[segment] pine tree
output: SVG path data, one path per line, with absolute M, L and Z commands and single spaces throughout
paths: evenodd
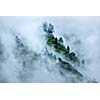
M 63 40 L 61 36 L 59 39 L 59 43 L 62 43 L 63 45 Z

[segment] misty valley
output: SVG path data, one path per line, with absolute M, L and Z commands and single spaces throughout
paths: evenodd
M 0 83 L 96 83 L 100 82 L 99 71 L 100 73 L 100 68 L 99 63 L 100 65 L 99 38 L 99 31 L 98 29 L 100 25 L 96 22 L 98 22 L 100 18 L 95 18 L 95 17 L 90 19 L 87 17 L 66 17 L 68 16 L 62 17 L 58 16 L 54 17 L 50 16 L 51 17 L 21 17 L 15 16 L 17 17 L 0 17 Z M 93 27 L 91 24 L 92 21 Z M 97 21 L 94 20 L 96 19 Z

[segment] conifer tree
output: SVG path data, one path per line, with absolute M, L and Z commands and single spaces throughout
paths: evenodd
M 61 36 L 59 39 L 59 43 L 62 43 L 63 45 L 63 40 Z

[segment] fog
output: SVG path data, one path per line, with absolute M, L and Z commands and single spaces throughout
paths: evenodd
M 69 17 L 63 16 L 50 16 L 52 17 L 46 16 L 40 16 L 42 17 L 36 16 L 30 16 L 32 17 L 25 16 L 15 17 L 9 16 L 3 17 L 4 16 L 0 17 L 0 77 L 0 82 L 66 82 L 65 77 L 61 76 L 55 62 L 54 62 L 50 59 L 44 55 L 41 56 L 41 59 L 39 59 L 33 63 L 31 65 L 29 60 L 29 65 L 24 71 L 22 65 L 18 62 L 19 60 L 20 63 L 21 58 L 15 58 L 14 54 L 15 50 L 15 45 L 14 34 L 16 34 L 25 40 L 25 42 L 30 50 L 31 50 L 39 54 L 44 52 L 45 45 L 45 41 L 44 36 L 43 38 L 44 33 L 42 29 L 42 26 L 45 21 L 53 24 L 55 28 L 55 36 L 60 37 L 58 36 L 62 36 L 64 40 L 64 44 L 66 45 L 70 45 L 71 49 L 71 51 L 74 51 L 80 58 L 81 59 L 85 59 L 85 64 L 81 70 L 84 74 L 91 78 L 97 80 L 95 81 L 100 82 L 100 74 L 99 76 L 100 70 L 100 21 L 100 17 L 92 17 L 94 16 L 88 17 L 75 17 L 67 16 Z M 46 61 L 48 63 L 43 63 Z

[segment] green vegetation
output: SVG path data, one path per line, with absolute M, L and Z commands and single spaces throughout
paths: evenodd
M 51 33 L 47 32 L 46 37 L 47 41 L 47 45 L 54 48 L 55 51 L 59 53 L 64 55 L 65 57 L 65 59 L 67 59 L 73 62 L 75 62 L 79 63 L 78 58 L 74 52 L 70 52 L 70 48 L 68 45 L 67 48 L 63 45 L 63 41 L 64 42 L 62 37 L 61 37 L 58 39 L 57 37 L 53 37 L 55 36 Z
M 81 77 L 82 79 L 83 76 L 80 72 L 71 65 L 71 61 L 73 63 L 77 63 L 78 66 L 80 64 L 79 59 L 76 55 L 75 53 L 70 51 L 70 47 L 69 46 L 65 47 L 63 43 L 64 42 L 62 37 L 59 38 L 59 40 L 56 36 L 55 38 L 53 34 L 54 30 L 53 24 L 52 26 L 53 28 L 48 28 L 51 27 L 51 24 L 47 25 L 49 24 L 45 23 L 44 22 L 43 29 L 47 34 L 46 35 L 46 42 L 49 47 L 53 48 L 55 52 L 57 52 L 60 56 L 60 54 L 63 55 L 66 61 L 62 60 L 63 59 L 59 57 L 59 58 L 56 57 L 57 56 L 53 54 L 49 54 L 49 56 L 55 56 L 56 59 L 58 59 L 59 62 L 58 63 L 62 69 L 67 70 L 65 71 L 70 71 L 71 72 L 79 77 Z M 49 30 L 48 32 L 48 29 L 53 29 L 51 31 Z

